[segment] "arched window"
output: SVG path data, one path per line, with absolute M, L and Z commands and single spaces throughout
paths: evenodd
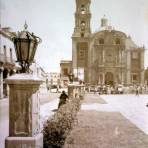
M 84 33 L 81 33 L 81 37 L 83 38 L 84 37 Z
M 85 21 L 81 21 L 81 26 L 85 26 L 86 25 Z
M 81 21 L 81 30 L 84 31 L 85 29 L 86 24 L 85 21 Z
M 81 5 L 81 14 L 85 14 L 86 12 L 86 10 L 85 5 Z
M 120 44 L 120 39 L 118 38 L 117 37 L 115 43 L 118 44 Z
M 104 44 L 104 39 L 102 38 L 99 39 L 99 44 Z

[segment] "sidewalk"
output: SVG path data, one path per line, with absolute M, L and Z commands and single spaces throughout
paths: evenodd
M 102 99 L 97 95 L 92 95 L 88 94 L 90 95 L 86 95 L 80 111 L 79 112 L 77 118 L 78 118 L 78 122 L 74 127 L 70 134 L 67 138 L 65 143 L 64 148 L 147 148 L 148 144 L 148 135 L 146 134 L 133 123 L 129 120 L 121 113 L 120 112 L 119 108 L 112 105 L 113 104 L 108 101 L 109 99 L 109 95 L 106 100 L 105 98 L 104 101 L 105 102 L 109 104 L 102 103 Z M 115 104 L 120 104 L 117 99 Z M 121 96 L 116 96 L 116 98 L 120 97 Z M 124 95 L 124 99 L 126 99 L 126 95 L 125 97 Z M 93 101 L 97 99 L 95 98 L 99 99 L 96 101 Z M 101 103 L 98 103 L 98 101 L 99 100 Z M 133 106 L 133 108 L 138 106 Z M 138 116 L 139 116 L 138 111 L 137 112 Z M 127 97 L 128 100 L 130 98 L 128 97 Z
M 9 103 L 8 98 L 7 98 L 0 100 L 0 148 L 4 148 L 4 145 L 5 137 L 7 137 L 9 132 L 9 111 L 8 113 Z

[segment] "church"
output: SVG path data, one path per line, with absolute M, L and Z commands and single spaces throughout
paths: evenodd
M 137 46 L 132 39 L 123 32 L 119 31 L 108 25 L 108 20 L 105 16 L 101 19 L 100 24 L 100 28 L 98 32 L 91 33 L 91 15 L 90 8 L 91 0 L 76 0 L 75 24 L 74 31 L 72 35 L 72 71 L 75 77 L 80 78 L 86 83 L 94 85 L 102 84 L 111 85 L 124 84 L 122 85 L 140 84 L 144 84 L 144 56 L 145 48 Z

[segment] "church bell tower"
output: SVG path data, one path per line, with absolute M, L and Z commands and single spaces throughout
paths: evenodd
M 90 25 L 91 14 L 90 11 L 90 0 L 76 0 L 76 5 L 75 20 L 75 26 L 73 36 L 78 37 L 88 37 L 91 32 Z
M 72 37 L 72 62 L 73 72 L 76 78 L 77 77 L 79 80 L 80 74 L 81 76 L 86 83 L 87 81 L 87 77 L 88 61 L 89 43 L 89 38 L 91 33 L 90 22 L 91 18 L 90 7 L 91 0 L 76 0 L 76 4 L 75 21 L 75 26 L 74 31 Z

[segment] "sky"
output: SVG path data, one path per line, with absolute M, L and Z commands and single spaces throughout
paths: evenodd
M 35 58 L 37 63 L 43 67 L 47 72 L 56 72 L 60 71 L 60 60 L 72 60 L 72 42 L 71 38 L 74 28 L 75 23 L 74 19 L 75 7 L 75 0 L 0 0 L 0 22 L 2 27 L 11 27 L 15 32 L 23 30 L 23 26 L 26 19 L 28 26 L 28 31 L 33 32 L 42 39 L 42 43 L 38 46 Z M 131 36 L 135 43 L 139 46 L 144 46 L 148 49 L 148 0 L 91 0 L 91 5 L 90 9 L 92 14 L 91 24 L 91 28 L 92 32 L 99 30 L 100 24 L 100 20 L 105 14 L 108 19 L 111 26 L 115 27 L 115 29 L 122 31 Z M 148 51 L 145 51 L 145 67 L 148 67 Z

